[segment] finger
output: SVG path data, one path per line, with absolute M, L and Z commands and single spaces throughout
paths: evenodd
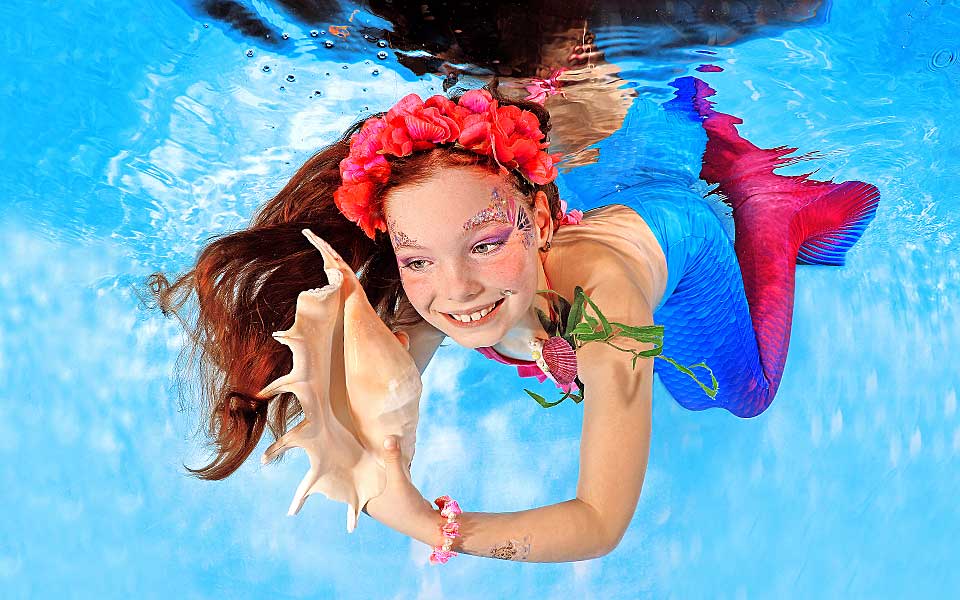
M 388 436 L 384 439 L 383 446 L 383 458 L 388 477 L 401 477 L 406 479 L 406 475 L 403 464 L 399 442 L 396 436 Z M 388 447 L 388 443 L 393 445 Z
M 400 454 L 399 445 L 396 436 L 386 436 L 383 441 L 383 455 L 386 462 L 394 462 L 398 461 Z

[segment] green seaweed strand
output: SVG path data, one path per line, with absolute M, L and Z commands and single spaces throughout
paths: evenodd
M 566 323 L 561 331 L 558 324 L 537 308 L 538 315 L 545 330 L 552 337 L 558 335 L 568 342 L 575 351 L 587 343 L 601 342 L 619 351 L 632 353 L 632 369 L 636 368 L 637 358 L 661 358 L 695 381 L 710 398 L 715 398 L 719 388 L 718 382 L 712 370 L 704 361 L 687 367 L 662 354 L 664 331 L 663 325 L 632 326 L 608 320 L 580 286 L 576 286 L 574 300 L 570 303 L 553 289 L 537 290 L 536 294 L 555 296 L 550 301 L 554 309 L 560 316 L 560 323 Z M 551 408 L 571 397 L 577 404 L 583 400 L 582 383 L 580 393 L 565 392 L 559 400 L 552 402 L 529 390 L 523 390 L 545 408 Z M 643 351 L 620 347 L 610 341 L 618 337 L 626 337 L 640 342 L 654 344 L 653 348 Z M 698 367 L 706 369 L 711 377 L 710 387 L 701 381 L 692 370 Z M 592 309 L 593 315 L 589 314 L 587 309 Z

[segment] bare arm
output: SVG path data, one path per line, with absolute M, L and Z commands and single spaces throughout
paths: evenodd
M 465 513 L 460 516 L 461 537 L 454 540 L 453 551 L 474 555 L 531 562 L 559 562 L 584 560 L 605 555 L 618 545 L 631 521 L 639 499 L 646 471 L 650 445 L 653 359 L 638 359 L 635 371 L 631 366 L 632 355 L 595 341 L 578 350 L 579 371 L 586 390 L 581 442 L 580 471 L 576 498 L 553 505 L 512 513 Z M 637 277 L 627 268 L 604 267 L 602 287 L 583 287 L 610 320 L 638 326 L 653 324 L 652 310 L 643 291 L 644 282 L 629 283 Z M 442 520 L 434 514 L 427 516 L 413 536 L 432 546 L 442 542 L 438 529 Z M 617 337 L 614 342 L 618 347 L 645 350 L 652 346 Z
M 601 556 L 608 552 L 597 514 L 590 506 L 576 499 L 543 507 L 516 512 L 500 513 L 465 512 L 458 517 L 461 537 L 455 538 L 452 551 L 476 556 L 528 562 L 564 562 L 584 560 Z M 426 517 L 413 537 L 433 547 L 442 543 L 439 527 L 445 521 L 433 514 Z

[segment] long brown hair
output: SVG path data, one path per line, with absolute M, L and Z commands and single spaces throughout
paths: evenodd
M 297 296 L 302 291 L 327 285 L 321 256 L 300 232 L 307 227 L 332 245 L 357 274 L 368 299 L 386 325 L 395 331 L 423 321 L 405 297 L 389 235 L 379 231 L 373 241 L 338 211 L 332 195 L 341 183 L 339 164 L 349 153 L 349 139 L 362 125 L 362 121 L 351 126 L 340 139 L 311 157 L 279 192 L 260 209 L 247 229 L 215 237 L 201 250 L 193 268 L 170 282 L 163 273 L 155 273 L 147 280 L 158 306 L 166 316 L 176 315 L 192 339 L 180 357 L 197 369 L 209 444 L 216 454 L 207 466 L 185 469 L 201 479 L 220 480 L 237 470 L 258 444 L 266 426 L 276 438 L 282 436 L 303 411 L 294 395 L 286 392 L 265 401 L 255 396 L 266 384 L 292 370 L 292 357 L 289 349 L 272 339 L 271 334 L 293 326 Z M 472 165 L 497 171 L 489 158 L 446 146 L 400 158 L 391 157 L 391 179 L 377 193 L 381 201 L 389 188 L 415 183 L 446 167 Z M 536 191 L 545 191 L 556 227 L 560 214 L 560 201 L 556 184 L 539 185 L 531 184 L 514 171 L 516 187 L 527 196 L 529 206 Z M 550 130 L 549 115 L 539 104 L 506 98 L 496 93 L 496 80 L 487 88 L 502 105 L 515 105 L 536 115 L 545 134 Z M 195 323 L 185 316 L 189 301 L 194 298 Z

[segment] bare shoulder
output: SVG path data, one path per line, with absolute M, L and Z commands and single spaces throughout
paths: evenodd
M 445 338 L 445 334 L 423 319 L 415 324 L 396 331 L 403 331 L 407 336 L 409 345 L 408 350 L 417 366 L 418 371 L 422 374 Z M 415 309 L 407 303 L 404 312 L 404 316 Z
M 580 224 L 563 226 L 555 232 L 552 246 L 557 252 L 551 252 L 547 262 L 548 275 L 556 290 L 567 297 L 571 297 L 575 286 L 579 285 L 589 294 L 591 290 L 620 288 L 627 294 L 641 293 L 650 306 L 657 306 L 665 291 L 667 279 L 666 257 L 650 227 L 632 208 L 619 204 L 612 204 L 588 210 Z

